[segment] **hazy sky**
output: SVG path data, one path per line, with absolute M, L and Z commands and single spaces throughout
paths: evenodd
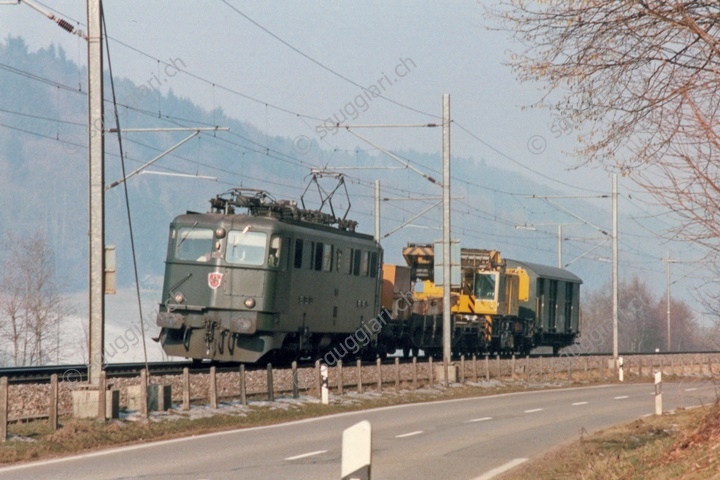
M 319 147 L 304 142 L 317 142 L 323 149 L 371 148 L 345 131 L 332 132 L 322 126 L 325 119 L 353 124 L 429 123 L 439 121 L 442 93 L 451 94 L 452 155 L 484 159 L 488 164 L 527 174 L 552 187 L 575 195 L 609 193 L 611 182 L 607 171 L 585 167 L 573 170 L 574 160 L 561 153 L 574 147 L 575 137 L 567 121 L 552 116 L 548 111 L 524 108 L 540 99 L 539 85 L 519 84 L 503 63 L 514 46 L 506 33 L 491 31 L 481 1 L 248 2 L 236 0 L 192 1 L 122 1 L 105 1 L 105 13 L 114 74 L 188 98 L 209 110 L 220 107 L 227 115 L 253 124 L 266 133 L 297 139 L 305 159 L 316 157 L 316 164 L 324 163 Z M 54 44 L 61 46 L 71 61 L 86 64 L 86 42 L 66 32 L 26 4 L 0 5 L 0 36 L 23 36 L 33 51 Z M 361 131 L 382 147 L 436 153 L 442 148 L 440 128 L 380 128 Z M 42 2 L 64 19 L 86 30 L 85 2 L 80 0 L 46 1 Z M 622 208 L 631 212 L 636 206 L 626 197 L 635 187 L 621 178 L 620 191 L 626 196 Z M 644 259 L 654 278 L 662 278 L 664 266 L 659 259 Z M 168 61 L 183 70 L 179 72 L 165 70 Z M 609 210 L 605 227 L 610 227 L 609 201 L 598 205 Z M 512 187 L 511 177 L 506 184 L 493 187 Z M 374 92 L 381 93 L 386 99 L 374 97 Z M 676 265 L 679 275 L 685 267 Z
M 571 172 L 573 160 L 560 153 L 573 147 L 574 135 L 569 132 L 569 125 L 543 111 L 522 109 L 540 99 L 537 85 L 519 85 L 503 62 L 511 45 L 505 33 L 488 31 L 481 2 L 464 1 L 436 2 L 397 1 L 343 2 L 249 2 L 219 1 L 128 1 L 104 2 L 114 74 L 177 93 L 209 109 L 220 106 L 226 114 L 252 123 L 269 134 L 320 141 L 323 148 L 370 148 L 345 131 L 332 132 L 322 126 L 325 119 L 353 124 L 419 124 L 439 121 L 442 93 L 451 94 L 451 116 L 460 127 L 452 127 L 452 155 L 482 158 L 494 165 L 527 172 L 529 168 L 561 182 L 553 185 L 560 189 L 571 185 L 610 189 L 608 173 L 586 168 Z M 71 60 L 85 64 L 85 42 L 63 31 L 27 5 L 1 5 L 0 10 L 0 33 L 23 36 L 33 50 L 54 43 L 63 47 Z M 441 130 L 424 128 L 364 129 L 363 134 L 387 148 L 438 152 L 441 147 Z M 85 30 L 85 1 L 68 0 L 61 2 L 43 2 Z M 157 60 L 173 63 L 185 71 L 168 78 Z M 393 102 L 372 96 L 378 92 Z

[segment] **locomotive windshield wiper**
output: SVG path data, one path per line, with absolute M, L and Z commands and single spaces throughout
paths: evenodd
M 195 228 L 198 224 L 198 221 L 195 221 L 195 222 L 192 226 L 183 236 L 177 245 L 176 248 L 180 246 L 187 238 L 189 235 Z
M 245 235 L 251 228 L 252 227 L 251 225 L 247 225 L 242 231 L 240 235 L 239 235 L 235 238 L 233 243 L 233 247 L 237 247 L 238 244 L 241 237 Z

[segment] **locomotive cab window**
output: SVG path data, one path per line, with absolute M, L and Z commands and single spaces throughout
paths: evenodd
M 475 297 L 482 300 L 495 300 L 497 273 L 477 273 L 475 276 L 475 283 L 474 287 Z
M 376 277 L 378 272 L 378 256 L 377 252 L 372 252 L 370 258 L 370 270 L 369 272 L 371 277 Z
M 182 227 L 178 229 L 176 237 L 175 250 L 175 258 L 179 260 L 206 262 L 210 260 L 213 244 L 213 229 L 199 228 L 193 227 Z
M 283 259 L 287 258 L 285 251 L 287 249 L 287 245 L 283 245 L 283 248 L 281 248 L 281 242 L 286 244 L 287 241 L 283 242 L 284 239 L 277 235 L 272 235 L 270 242 L 270 246 L 268 254 L 268 265 L 271 267 L 281 267 L 281 258 Z M 282 267 L 284 270 L 285 266 L 283 263 Z
M 246 229 L 241 231 L 233 230 L 228 233 L 227 248 L 225 258 L 226 262 L 231 264 L 248 265 L 263 265 L 266 257 L 267 234 L 263 232 L 253 232 Z
M 332 270 L 333 248 L 333 245 L 326 244 L 323 251 L 322 262 L 323 271 L 328 272 Z
M 296 268 L 302 268 L 303 258 L 303 243 L 304 243 L 302 239 L 296 239 L 295 243 L 294 266 Z

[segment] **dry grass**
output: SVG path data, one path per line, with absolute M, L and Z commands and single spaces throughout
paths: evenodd
M 503 476 L 503 480 L 531 478 L 541 480 L 572 479 L 592 480 L 642 480 L 646 479 L 673 480 L 720 479 L 720 404 L 712 406 L 680 411 L 655 417 L 649 417 L 600 431 L 588 438 L 581 439 L 571 445 L 560 447 L 543 457 L 527 463 Z

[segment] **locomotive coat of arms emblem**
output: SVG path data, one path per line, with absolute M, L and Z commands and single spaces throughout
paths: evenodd
M 223 273 L 213 272 L 208 274 L 208 284 L 211 289 L 216 289 L 222 284 Z

